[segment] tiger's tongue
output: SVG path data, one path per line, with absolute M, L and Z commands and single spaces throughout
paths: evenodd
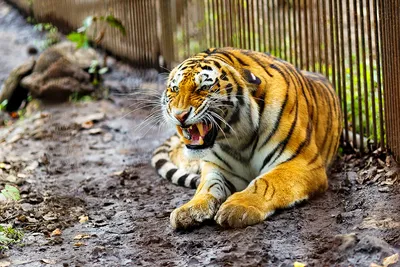
M 199 124 L 191 125 L 190 127 L 182 129 L 181 127 L 177 126 L 178 133 L 179 133 L 182 138 L 184 143 L 188 145 L 188 144 L 193 145 L 203 145 L 204 143 L 204 138 L 207 133 L 208 133 L 209 129 L 208 125 L 201 123 L 197 123 Z

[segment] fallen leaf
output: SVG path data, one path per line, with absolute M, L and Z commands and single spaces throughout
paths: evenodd
M 93 127 L 94 124 L 93 121 L 85 121 L 87 122 L 83 122 L 81 125 L 81 127 L 85 129 L 89 129 Z
M 397 253 L 395 254 L 394 254 L 388 257 L 384 258 L 383 262 L 383 266 L 386 267 L 387 267 L 398 262 L 399 258 L 399 254 Z
M 383 266 L 373 263 L 372 264 L 371 262 L 370 267 L 383 267 Z
M 306 264 L 304 263 L 298 262 L 294 262 L 294 267 L 306 267 Z
M 56 261 L 55 260 L 47 259 L 42 259 L 41 262 L 48 264 L 56 264 Z
M 79 234 L 77 235 L 72 239 L 76 240 L 87 239 L 91 238 L 91 235 L 87 234 Z
M 74 242 L 74 247 L 79 247 L 84 246 L 86 245 L 82 242 L 76 242 L 75 244 Z
M 16 201 L 20 200 L 20 193 L 18 189 L 18 188 L 15 187 L 7 184 L 3 190 L 1 190 L 1 194 L 7 199 Z
M 123 171 L 120 171 L 112 173 L 111 176 L 120 176 L 124 173 L 124 169 Z
M 103 113 L 96 113 L 81 117 L 80 117 L 75 120 L 77 124 L 81 124 L 80 125 L 86 122 L 92 121 L 93 122 L 97 122 L 103 120 L 105 118 L 105 114 Z
M 104 131 L 100 128 L 94 128 L 92 129 L 91 129 L 87 132 L 91 135 L 95 135 L 100 134 Z
M 50 212 L 46 214 L 43 216 L 43 218 L 44 220 L 49 221 L 57 220 L 57 219 L 56 215 Z
M 23 179 L 28 177 L 28 175 L 21 173 L 19 173 L 18 172 L 17 177 Z
M 83 224 L 84 223 L 86 223 L 89 219 L 90 218 L 86 215 L 82 215 L 80 216 L 79 217 L 79 222 Z
M 22 135 L 21 134 L 17 134 L 13 136 L 7 140 L 7 143 L 10 144 L 14 143 L 21 139 L 22 137 Z
M 51 236 L 60 236 L 62 233 L 62 231 L 58 228 L 53 231 L 52 232 L 50 235 Z
M 11 165 L 7 164 L 1 162 L 0 165 L 0 169 L 4 169 L 7 170 L 11 169 Z

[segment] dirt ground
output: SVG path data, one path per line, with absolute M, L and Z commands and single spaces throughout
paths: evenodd
M 111 87 L 111 99 L 92 102 L 68 103 L 56 106 L 47 106 L 10 126 L 0 128 L 0 189 L 7 183 L 18 184 L 22 197 L 19 203 L 0 206 L 0 223 L 9 223 L 25 232 L 22 246 L 14 245 L 0 257 L 0 266 L 237 266 L 292 266 L 295 261 L 305 263 L 309 266 L 369 266 L 372 262 L 380 264 L 385 257 L 400 251 L 400 187 L 393 171 L 388 168 L 383 154 L 360 158 L 348 155 L 338 160 L 331 173 L 329 191 L 299 206 L 279 212 L 261 224 L 237 230 L 226 230 L 212 224 L 187 232 L 176 232 L 169 226 L 169 215 L 172 210 L 190 199 L 194 191 L 173 185 L 159 178 L 149 164 L 152 150 L 171 134 L 171 130 L 148 127 L 144 121 L 152 110 L 140 108 L 140 96 L 135 96 L 136 88 L 153 86 L 161 78 L 153 71 L 139 71 L 113 60 L 111 73 L 106 75 L 107 84 Z M 11 69 L 27 59 L 27 46 L 38 41 L 42 36 L 34 31 L 16 11 L 0 0 L 0 86 Z M 61 235 L 50 236 L 56 228 L 62 229 Z

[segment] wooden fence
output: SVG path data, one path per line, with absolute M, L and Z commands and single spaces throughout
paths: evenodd
M 400 9 L 399 0 L 200 0 L 9 0 L 35 17 L 36 21 L 49 21 L 67 31 L 80 27 L 84 18 L 88 16 L 112 14 L 121 20 L 127 31 L 127 35 L 123 36 L 115 29 L 108 29 L 102 45 L 113 54 L 126 59 L 138 66 L 170 69 L 183 59 L 209 47 L 231 46 L 269 52 L 290 62 L 300 68 L 323 73 L 332 81 L 341 100 L 344 117 L 344 142 L 362 151 L 388 146 L 399 158 L 400 154 L 400 93 L 399 44 L 400 18 L 397 14 Z

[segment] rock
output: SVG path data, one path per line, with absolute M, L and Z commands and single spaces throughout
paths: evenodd
M 28 203 L 22 203 L 21 205 L 21 209 L 26 212 L 31 212 L 33 209 L 33 205 Z
M 42 53 L 37 60 L 32 73 L 21 80 L 21 86 L 30 91 L 33 96 L 48 102 L 60 102 L 68 100 L 70 95 L 74 93 L 82 95 L 92 93 L 96 87 L 92 84 L 91 75 L 86 71 L 90 66 L 94 60 L 98 60 L 97 53 L 92 49 L 76 49 L 76 45 L 71 42 L 63 42 L 49 48 Z
M 35 64 L 35 60 L 31 59 L 25 63 L 20 66 L 16 68 L 10 73 L 8 77 L 4 83 L 2 88 L 0 92 L 0 104 L 5 100 L 9 101 L 8 102 L 6 107 L 7 111 L 14 111 L 18 109 L 21 105 L 22 101 L 26 99 L 28 91 L 20 86 L 20 82 L 23 78 L 31 73 L 34 68 Z
M 42 72 L 49 68 L 52 64 L 62 58 L 67 59 L 70 63 L 78 66 L 79 68 L 84 69 L 89 68 L 93 60 L 98 60 L 97 54 L 95 50 L 91 48 L 85 49 L 81 48 L 76 50 L 76 44 L 68 41 L 65 41 L 52 46 L 43 52 L 38 59 L 35 67 L 33 72 Z
M 21 80 L 21 85 L 29 90 L 34 97 L 40 98 L 48 101 L 57 102 L 66 101 L 72 93 L 87 94 L 93 92 L 95 88 L 91 83 L 90 78 L 90 74 L 69 62 L 65 58 L 61 58 L 50 66 L 47 70 L 42 73 L 35 72 Z

